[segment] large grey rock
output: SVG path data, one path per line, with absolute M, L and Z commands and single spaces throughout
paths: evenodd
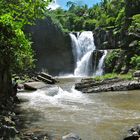
M 77 134 L 71 133 L 62 137 L 62 140 L 82 140 Z
M 112 79 L 108 79 L 101 81 L 89 80 L 78 83 L 75 85 L 75 89 L 76 89 L 83 92 L 84 93 L 95 93 L 100 92 L 115 91 L 122 91 L 133 90 L 140 89 L 140 82 L 136 81 L 129 81 L 116 78 Z
M 138 125 L 132 128 L 128 131 L 128 136 L 125 137 L 124 140 L 139 140 L 140 138 L 140 125 Z
M 46 83 L 51 84 L 55 84 L 57 81 L 50 75 L 44 72 L 42 72 L 37 76 L 38 80 L 40 80 Z
M 46 87 L 48 86 L 43 82 L 28 82 L 24 84 L 24 88 L 28 90 L 35 90 Z
M 137 71 L 133 73 L 133 77 L 140 77 L 140 71 Z

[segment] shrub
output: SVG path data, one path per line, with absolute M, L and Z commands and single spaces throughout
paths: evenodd
M 109 53 L 108 54 L 106 57 L 105 62 L 105 71 L 110 73 L 111 71 L 112 73 L 115 67 L 116 61 L 118 60 L 120 52 L 120 50 L 114 50 Z
M 138 69 L 140 69 L 140 56 L 136 55 L 135 56 L 131 58 L 131 62 L 130 62 L 133 68 Z

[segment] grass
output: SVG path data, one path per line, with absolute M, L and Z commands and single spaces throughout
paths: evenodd
M 132 74 L 131 73 L 123 74 L 109 73 L 101 76 L 97 76 L 93 78 L 94 80 L 99 81 L 103 80 L 108 79 L 118 78 L 126 80 L 132 80 L 133 78 Z
M 29 80 L 30 80 L 30 77 L 26 75 L 25 75 L 21 77 L 17 76 L 18 75 L 13 75 L 12 81 L 13 80 L 16 78 L 17 78 L 17 83 L 20 84 L 24 83 Z

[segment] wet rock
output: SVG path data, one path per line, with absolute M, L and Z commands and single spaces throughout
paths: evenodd
M 140 137 L 136 136 L 131 135 L 133 136 L 129 136 L 125 138 L 123 139 L 125 140 L 138 140 L 139 138 Z
M 2 120 L 2 123 L 7 125 L 11 125 L 9 126 L 14 125 L 15 125 L 15 124 L 14 120 L 13 122 L 11 116 L 6 117 L 5 115 Z
M 139 136 L 140 134 L 140 124 L 138 124 L 138 125 L 134 127 L 129 130 L 129 133 L 132 133 L 137 132 Z
M 17 133 L 19 136 L 19 131 L 17 131 L 17 125 L 15 117 L 17 117 L 15 113 L 16 107 L 16 105 L 13 97 L 9 97 L 9 98 L 7 97 L 6 99 L 0 102 L 0 139 L 3 140 L 7 140 L 14 139 L 19 140 L 21 139 L 17 138 Z
M 75 90 L 76 89 L 84 93 L 95 93 L 100 92 L 115 91 L 124 91 L 131 90 L 140 89 L 140 82 L 136 81 L 132 81 L 124 80 L 116 78 L 112 79 L 108 79 L 101 81 L 97 81 L 89 79 L 91 80 L 87 81 L 89 80 L 84 81 L 80 81 L 82 82 L 76 84 L 75 86 Z
M 126 140 L 139 140 L 140 138 L 140 125 L 138 125 L 132 128 L 128 131 L 128 136 L 123 139 Z
M 38 74 L 37 78 L 38 80 L 46 83 L 47 84 L 54 84 L 58 81 L 50 75 L 44 72 L 40 72 L 42 73 Z
M 99 61 L 104 53 L 104 51 L 102 50 L 94 50 L 92 54 L 92 66 L 94 70 L 94 72 L 97 68 L 99 63 Z M 93 71 L 88 72 L 90 73 L 91 76 L 93 72 Z M 95 67 L 93 67 L 93 66 L 94 66 Z
M 45 83 L 41 82 L 29 82 L 24 84 L 24 88 L 27 90 L 36 90 L 42 88 L 47 87 L 47 85 Z
M 133 73 L 133 77 L 140 77 L 140 71 L 137 71 Z
M 0 128 L 0 137 L 9 138 L 13 138 L 17 135 L 16 134 L 20 133 L 16 130 L 16 128 L 10 126 L 2 125 Z
M 77 134 L 71 133 L 67 135 L 62 137 L 62 140 L 82 140 Z

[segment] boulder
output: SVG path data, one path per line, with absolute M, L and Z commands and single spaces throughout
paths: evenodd
M 62 137 L 62 140 L 82 140 L 77 134 L 71 133 Z
M 46 87 L 48 86 L 43 82 L 28 82 L 24 84 L 24 88 L 27 90 L 35 90 Z
M 131 135 L 133 136 L 129 136 L 125 138 L 123 139 L 125 140 L 139 140 L 139 138 L 140 137 L 136 136 Z
M 55 84 L 57 81 L 50 75 L 44 72 L 41 72 L 37 77 L 37 79 L 42 81 L 48 84 Z
M 128 131 L 128 136 L 125 137 L 124 140 L 140 140 L 140 125 L 138 125 L 132 128 Z
M 140 77 L 140 70 L 138 71 L 137 71 L 133 73 L 133 77 Z
M 43 77 L 39 75 L 37 76 L 38 80 L 42 81 L 48 84 L 54 84 L 55 82 L 54 81 Z

